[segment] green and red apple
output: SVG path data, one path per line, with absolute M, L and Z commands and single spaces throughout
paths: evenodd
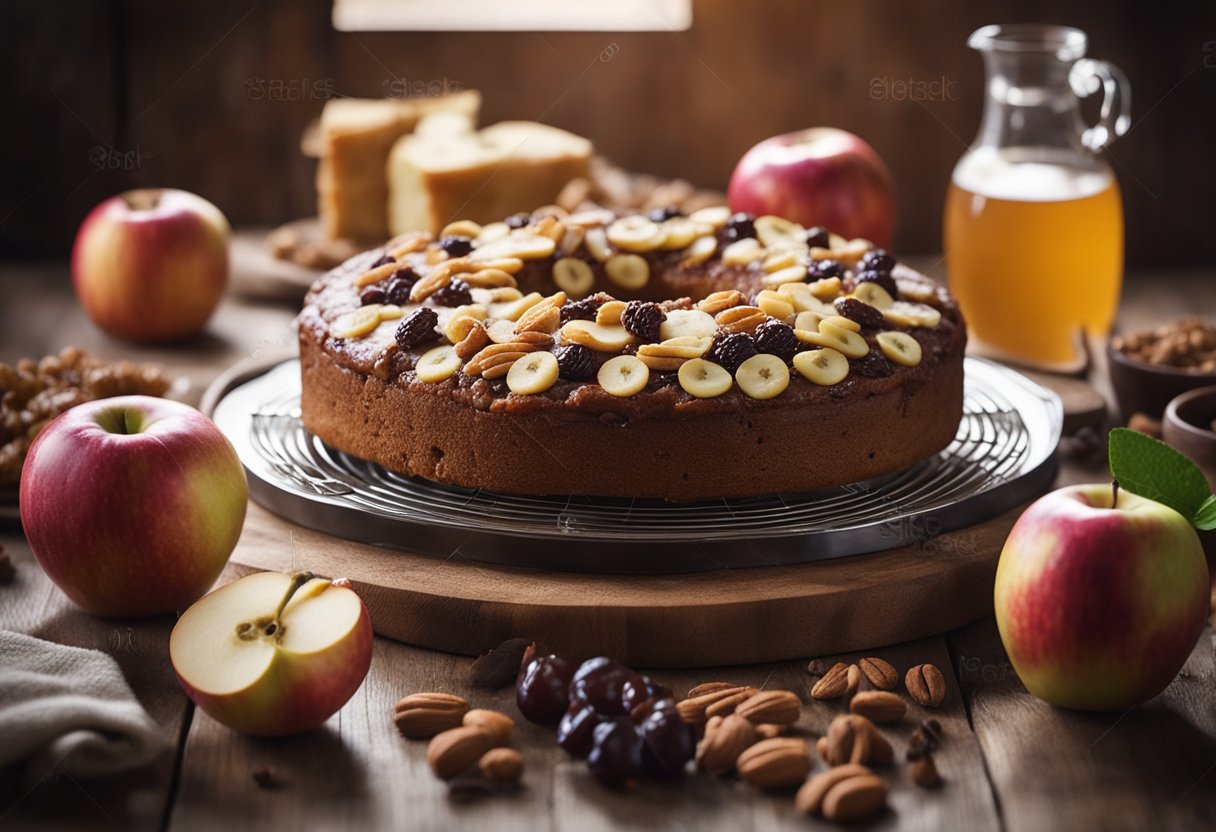
M 244 469 L 232 445 L 212 421 L 193 408 L 175 401 L 142 396 L 129 396 L 86 402 L 70 409 L 45 426 L 30 447 L 23 469 L 19 494 L 20 515 L 32 552 L 52 581 L 83 609 L 104 616 L 136 617 L 180 611 L 204 594 L 219 576 L 241 534 L 248 494 Z
M 369 613 L 348 582 L 315 578 L 309 573 L 255 573 L 217 589 L 190 607 L 180 618 L 171 635 L 170 656 L 182 688 L 198 707 L 220 722 L 240 732 L 260 736 L 280 736 L 302 732 L 321 724 L 339 710 L 358 689 L 370 668 L 373 634 Z
M 111 334 L 130 341 L 155 342 L 182 340 L 200 332 L 214 311 L 227 283 L 229 268 L 229 224 L 217 206 L 190 192 L 170 189 L 146 189 L 127 192 L 102 202 L 87 215 L 76 237 L 71 262 L 73 281 L 79 300 L 94 323 Z
M 863 238 L 883 247 L 890 247 L 895 223 L 895 203 L 891 176 L 883 160 L 869 144 L 854 134 L 836 128 L 816 127 L 772 137 L 754 146 L 738 162 L 729 182 L 728 199 L 731 210 L 757 215 L 774 214 L 808 227 L 821 226 L 847 238 Z
M 1148 700 L 1164 690 L 1185 663 L 1204 628 L 1209 602 L 1209 579 L 1202 546 L 1190 521 L 1172 507 L 1102 484 L 1068 486 L 1044 496 L 1029 507 L 1013 527 L 1000 556 L 994 594 L 997 626 L 1013 667 L 1030 692 L 1051 704 L 1087 710 L 1120 710 Z

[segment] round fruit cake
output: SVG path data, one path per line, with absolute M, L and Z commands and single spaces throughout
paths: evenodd
M 955 436 L 962 412 L 965 328 L 956 304 L 943 288 L 863 240 L 849 240 L 773 216 L 754 217 L 714 207 L 685 216 L 667 212 L 619 217 L 599 209 L 570 215 L 553 208 L 483 226 L 463 221 L 450 224 L 438 237 L 411 234 L 353 258 L 316 281 L 299 318 L 303 425 L 331 446 L 396 471 L 438 482 L 515 494 L 650 497 L 687 501 L 822 489 L 862 481 L 906 468 L 942 450 Z

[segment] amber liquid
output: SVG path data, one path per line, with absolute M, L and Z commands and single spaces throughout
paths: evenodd
M 980 350 L 1049 368 L 1072 368 L 1084 360 L 1083 337 L 1108 335 L 1119 303 L 1123 264 L 1123 222 L 1120 192 L 1113 175 L 1090 172 L 1080 174 L 1044 165 L 1000 165 L 968 170 L 964 160 L 950 185 L 945 208 L 945 243 L 950 285 L 966 317 L 970 335 Z

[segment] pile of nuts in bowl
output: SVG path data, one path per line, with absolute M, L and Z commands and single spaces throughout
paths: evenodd
M 1124 335 L 1116 335 L 1112 340 L 1112 347 L 1132 359 L 1143 363 L 1208 373 L 1216 372 L 1216 327 L 1199 318 L 1188 317 L 1161 326 L 1155 329 Z
M 0 363 L 0 485 L 16 485 L 28 448 L 42 428 L 54 418 L 74 405 L 97 399 L 123 395 L 165 396 L 172 383 L 160 367 L 126 361 L 110 362 L 91 357 L 79 348 L 68 346 L 56 354 L 37 359 L 21 359 L 14 365 Z

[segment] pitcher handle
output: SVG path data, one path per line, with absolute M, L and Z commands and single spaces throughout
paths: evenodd
M 1069 78 L 1070 86 L 1077 96 L 1084 98 L 1102 90 L 1103 96 L 1098 123 L 1084 129 L 1081 142 L 1090 150 L 1096 152 L 1110 145 L 1116 138 L 1125 134 L 1130 126 L 1130 88 L 1126 77 L 1119 68 L 1108 62 L 1089 59 L 1080 59 L 1071 68 Z

